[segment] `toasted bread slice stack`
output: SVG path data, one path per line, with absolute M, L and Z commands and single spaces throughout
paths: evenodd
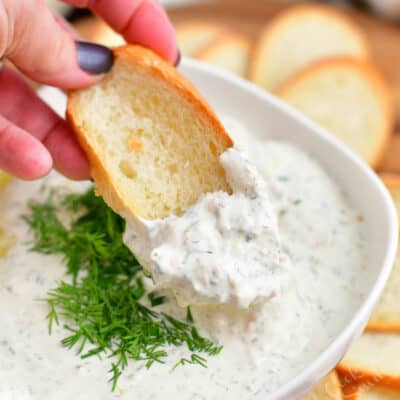
M 334 56 L 350 56 L 363 59 L 369 56 L 368 46 L 363 34 L 356 26 L 341 13 L 334 10 L 334 8 L 315 5 L 301 5 L 296 7 L 292 7 L 278 15 L 274 20 L 269 23 L 261 34 L 255 48 L 250 70 L 250 79 L 266 89 L 272 91 L 276 90 L 283 82 L 304 67 L 315 61 Z
M 396 334 L 380 333 L 364 333 L 360 338 L 354 341 L 349 351 L 337 367 L 337 371 L 349 382 L 353 381 L 361 383 L 378 384 L 395 389 L 400 389 L 400 335 Z
M 382 158 L 392 130 L 394 118 L 392 98 L 389 88 L 378 70 L 369 62 L 357 60 L 350 58 L 333 58 L 315 63 L 300 72 L 290 79 L 276 91 L 278 96 L 324 128 L 351 148 L 373 167 L 377 167 Z
M 214 113 L 192 85 L 170 65 L 151 51 L 138 46 L 128 45 L 115 50 L 115 62 L 111 71 L 98 83 L 91 87 L 73 92 L 69 96 L 67 116 L 91 162 L 92 173 L 98 191 L 115 211 L 150 219 L 162 218 L 172 214 L 179 214 L 195 202 L 203 193 L 221 190 L 230 192 L 223 168 L 219 162 L 219 155 L 233 143 Z
M 333 371 L 326 376 L 326 377 L 322 379 L 312 392 L 311 392 L 302 400 L 343 400 L 341 386 L 337 373 Z
M 251 48 L 251 41 L 245 36 L 237 34 L 227 33 L 214 41 L 214 42 L 204 48 L 196 56 L 196 58 L 205 62 L 218 66 L 238 75 L 246 78 L 250 58 Z
M 373 313 L 367 326 L 367 330 L 371 331 L 390 332 L 395 332 L 400 333 L 400 249 L 399 247 L 395 262 L 389 279 L 380 300 Z M 398 217 L 400 224 L 400 175 L 385 174 L 380 176 L 390 192 L 397 209 Z
M 224 26 L 214 22 L 208 21 L 196 20 L 194 21 L 188 21 L 176 25 L 176 30 L 178 45 L 182 55 L 192 57 L 194 56 L 206 46 L 211 43 L 224 32 L 225 28 Z

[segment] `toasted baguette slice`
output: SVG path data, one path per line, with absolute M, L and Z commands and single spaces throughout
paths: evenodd
M 373 384 L 379 383 L 392 388 L 400 389 L 400 335 L 396 334 L 380 333 L 364 333 L 360 338 L 354 341 L 349 351 L 337 367 L 337 371 L 342 375 L 347 382 L 355 381 L 356 382 L 365 382 Z
M 385 388 L 380 386 L 376 386 L 372 384 L 359 384 L 357 385 L 350 385 L 344 387 L 344 399 L 347 400 L 400 400 L 400 390 Z
M 400 248 L 398 248 L 396 259 L 389 279 L 380 300 L 373 313 L 367 326 L 367 331 L 395 332 L 400 333 Z M 400 175 L 385 174 L 380 176 L 390 192 L 397 209 L 399 224 L 400 222 Z
M 138 46 L 125 46 L 115 50 L 115 62 L 111 71 L 97 84 L 89 88 L 73 92 L 69 96 L 67 116 L 91 162 L 92 173 L 98 191 L 115 211 L 150 219 L 162 218 L 172 213 L 179 214 L 198 199 L 202 193 L 221 190 L 230 191 L 218 156 L 233 143 L 214 113 L 192 85 L 174 68 L 151 51 Z
M 400 132 L 398 132 L 391 136 L 390 140 L 380 165 L 380 170 L 387 172 L 396 173 L 400 173 Z
M 330 7 L 314 5 L 302 5 L 289 8 L 277 15 L 266 27 L 261 34 L 255 47 L 254 54 L 250 68 L 250 79 L 268 90 L 274 91 L 287 79 L 304 67 L 315 61 L 334 56 L 352 56 L 356 58 L 366 58 L 369 54 L 367 43 L 363 34 L 354 24 L 341 13 Z
M 196 56 L 196 58 L 205 62 L 218 66 L 238 75 L 246 78 L 250 58 L 251 44 L 250 40 L 243 35 L 233 34 L 227 34 L 221 36 L 221 37 L 201 50 Z
M 311 392 L 302 400 L 343 400 L 341 386 L 337 373 L 333 371 L 322 379 L 312 392 Z
M 194 21 L 189 21 L 176 25 L 176 30 L 178 45 L 182 55 L 192 57 L 194 56 L 206 46 L 213 42 L 216 38 L 224 32 L 225 28 L 224 26 L 214 22 L 198 20 L 192 20 Z
M 313 120 L 346 144 L 373 167 L 377 167 L 382 158 L 393 128 L 394 114 L 391 94 L 387 84 L 375 66 L 368 62 L 347 58 L 333 58 L 315 63 L 301 71 L 279 88 L 277 93 L 281 98 Z

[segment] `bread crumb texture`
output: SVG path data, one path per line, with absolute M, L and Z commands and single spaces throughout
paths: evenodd
M 113 68 L 101 82 L 89 88 L 74 92 L 69 96 L 68 115 L 91 162 L 93 176 L 96 182 L 98 191 L 117 212 L 126 209 L 132 213 L 147 219 L 162 218 L 172 213 L 178 214 L 194 203 L 203 193 L 221 190 L 229 191 L 223 169 L 219 162 L 219 155 L 232 143 L 212 111 L 192 86 L 172 67 L 153 53 L 138 46 L 126 46 L 116 50 L 116 61 Z

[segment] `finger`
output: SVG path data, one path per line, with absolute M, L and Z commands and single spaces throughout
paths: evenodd
M 57 124 L 48 132 L 46 137 L 43 142 L 51 154 L 54 162 L 54 167 L 61 173 L 70 179 L 79 180 L 85 180 L 90 178 L 90 171 L 89 164 L 75 137 L 72 133 L 70 128 L 63 120 L 59 120 Z
M 79 146 L 72 131 L 67 125 L 50 107 L 45 104 L 17 73 L 5 67 L 0 73 L 0 92 L 3 94 L 0 97 L 0 114 L 13 124 L 17 125 L 26 132 L 28 132 L 37 139 L 43 142 L 52 156 L 55 168 L 64 175 L 72 179 L 89 179 L 89 166 L 86 158 Z
M 0 116 L 0 168 L 13 175 L 26 180 L 38 179 L 48 174 L 52 166 L 52 159 L 50 154 L 41 142 L 22 129 L 14 125 L 6 119 Z
M 112 1 L 106 0 L 65 0 L 69 3 L 78 7 L 88 7 L 94 12 L 104 19 L 112 28 L 124 36 L 127 42 L 140 44 L 153 49 L 170 62 L 175 63 L 178 58 L 179 53 L 176 43 L 176 37 L 172 26 L 164 9 L 155 0 L 116 0 Z
M 65 88 L 75 88 L 89 85 L 97 79 L 92 73 L 101 73 L 112 67 L 112 53 L 103 46 L 94 46 L 91 50 L 94 55 L 91 62 L 96 62 L 98 68 L 100 63 L 102 68 L 90 69 L 90 65 L 85 62 L 88 49 L 83 49 L 84 57 L 79 57 L 82 52 L 80 44 L 76 45 L 70 34 L 57 23 L 51 12 L 45 5 L 43 1 L 27 1 L 1 0 L 0 5 L 0 54 L 4 54 L 8 58 L 24 73 L 36 81 Z
M 58 25 L 74 40 L 78 40 L 80 37 L 78 33 L 69 22 L 64 19 L 61 15 L 55 12 L 54 11 L 53 16 Z

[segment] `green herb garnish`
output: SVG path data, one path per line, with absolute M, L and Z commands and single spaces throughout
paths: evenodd
M 52 194 L 45 203 L 30 202 L 30 215 L 24 217 L 34 234 L 32 250 L 46 254 L 61 254 L 67 266 L 67 273 L 72 276 L 71 282 L 61 281 L 57 287 L 49 292 L 46 300 L 50 308 L 47 317 L 50 335 L 54 324 L 58 324 L 61 316 L 68 322 L 64 327 L 71 333 L 61 341 L 66 348 L 76 348 L 81 358 L 105 355 L 113 359 L 110 370 L 112 386 L 112 391 L 116 389 L 118 379 L 130 360 L 144 361 L 147 369 L 156 362 L 163 364 L 169 347 L 185 345 L 191 353 L 190 358 L 182 358 L 174 367 L 190 363 L 206 367 L 206 359 L 198 354 L 215 355 L 221 351 L 222 347 L 201 336 L 195 326 L 191 312 L 188 307 L 186 321 L 180 321 L 168 315 L 156 311 L 153 307 L 164 303 L 165 298 L 154 293 L 147 293 L 142 280 L 142 268 L 122 240 L 125 223 L 123 219 L 112 211 L 92 190 L 84 194 L 69 194 L 61 202 Z M 147 296 L 152 308 L 143 305 L 141 301 Z M 60 218 L 61 214 L 68 216 L 68 224 L 64 224 Z

